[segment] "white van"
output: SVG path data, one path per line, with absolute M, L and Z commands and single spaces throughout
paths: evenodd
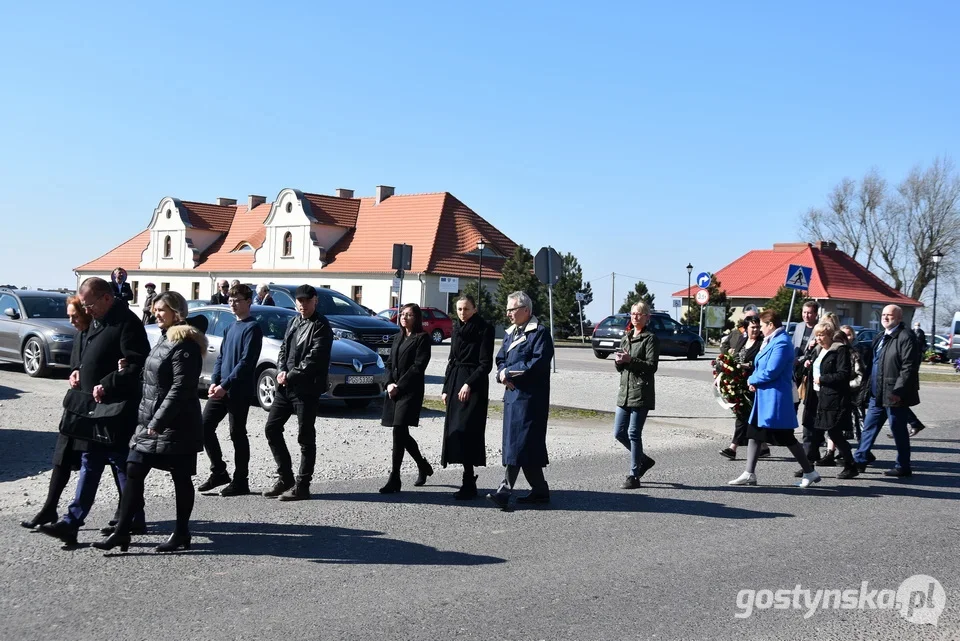
M 951 360 L 960 358 L 960 312 L 956 312 L 953 318 L 950 328 L 948 338 L 948 356 Z

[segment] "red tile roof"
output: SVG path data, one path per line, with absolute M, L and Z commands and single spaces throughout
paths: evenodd
M 360 199 L 349 199 L 317 194 L 304 193 L 303 198 L 308 201 L 312 215 L 319 223 L 347 227 L 355 227 L 357 223 Z
M 205 203 L 186 201 L 181 201 L 181 205 L 186 209 L 188 218 L 192 226 L 197 229 L 210 230 L 224 233 L 228 232 L 232 223 L 237 207 L 236 205 L 230 206 L 223 206 Z
M 205 251 L 196 268 L 211 271 L 238 271 L 251 269 L 254 259 L 255 251 L 261 247 L 266 237 L 263 223 L 271 209 L 271 204 L 262 204 L 249 211 L 246 205 L 239 206 L 229 231 Z M 244 243 L 249 244 L 254 251 L 235 251 Z
M 810 297 L 818 299 L 833 299 L 912 306 L 922 306 L 921 302 L 911 298 L 894 289 L 843 252 L 835 249 L 821 248 L 804 243 L 776 244 L 772 250 L 753 250 L 714 273 L 728 297 L 761 299 L 773 297 L 786 280 L 789 265 L 794 264 L 813 268 L 808 293 Z M 695 293 L 698 288 L 692 286 L 689 294 L 685 288 L 673 293 L 673 297 L 686 297 Z
M 93 260 L 76 268 L 76 271 L 111 271 L 117 267 L 123 267 L 126 271 L 131 272 L 139 269 L 143 251 L 147 248 L 150 237 L 150 230 L 144 230 L 124 243 Z

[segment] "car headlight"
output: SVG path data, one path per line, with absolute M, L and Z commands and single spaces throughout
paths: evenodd
M 357 337 L 355 333 L 349 330 L 337 328 L 332 329 L 334 335 L 336 339 L 340 339 L 357 340 Z
M 53 341 L 58 342 L 69 342 L 75 339 L 73 335 L 62 334 L 58 333 L 55 333 L 49 336 Z
M 376 363 L 379 369 L 385 369 L 385 364 L 381 356 L 378 353 Z

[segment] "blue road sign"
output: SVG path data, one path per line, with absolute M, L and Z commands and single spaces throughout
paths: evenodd
M 699 287 L 704 289 L 708 288 L 711 282 L 711 275 L 706 272 L 701 272 L 697 277 L 696 282 Z
M 682 307 L 682 300 L 680 299 L 673 299 L 673 307 Z
M 790 289 L 805 291 L 809 289 L 810 280 L 812 275 L 812 268 L 804 266 L 790 264 L 788 269 L 784 286 Z

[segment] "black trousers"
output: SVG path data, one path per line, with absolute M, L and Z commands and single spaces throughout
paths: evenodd
M 211 472 L 215 474 L 226 473 L 227 469 L 216 432 L 218 426 L 225 416 L 229 416 L 229 435 L 234 447 L 235 455 L 235 465 L 234 480 L 247 481 L 249 473 L 250 447 L 246 427 L 250 405 L 247 400 L 235 400 L 228 395 L 219 399 L 209 399 L 203 411 L 203 429 L 205 450 L 211 463 Z
M 853 465 L 853 456 L 852 449 L 844 434 L 844 430 L 839 428 L 834 428 L 826 432 L 843 458 L 846 467 Z
M 747 445 L 749 440 L 746 434 L 748 423 L 748 416 L 735 415 L 735 428 L 732 442 L 738 446 L 738 447 Z
M 525 465 L 521 466 L 513 465 L 507 465 L 505 471 L 505 477 L 498 492 L 503 493 L 509 493 L 513 488 L 522 469 L 525 478 L 531 487 L 533 495 L 549 495 L 549 487 L 545 479 L 542 467 L 534 465 Z
M 298 439 L 301 455 L 299 473 L 296 477 L 296 482 L 307 483 L 311 482 L 316 460 L 316 432 L 315 425 L 320 401 L 316 398 L 301 398 L 287 390 L 285 386 L 279 386 L 274 402 L 269 412 L 265 428 L 265 435 L 277 466 L 277 472 L 281 480 L 293 481 L 292 460 L 283 436 L 284 426 L 288 419 L 295 414 L 298 422 Z
M 152 468 L 149 464 L 129 461 L 126 466 L 126 484 L 121 500 L 121 505 L 116 532 L 120 534 L 129 534 L 136 514 L 143 514 L 145 479 Z M 171 474 L 175 490 L 176 519 L 175 532 L 180 535 L 189 535 L 189 521 L 195 501 L 195 493 L 191 473 L 187 471 L 173 471 Z
M 816 464 L 820 459 L 820 447 L 825 444 L 825 434 L 829 433 L 833 439 L 833 430 L 827 432 L 804 426 L 802 439 L 805 453 L 811 464 Z M 842 435 L 842 429 L 838 432 Z

